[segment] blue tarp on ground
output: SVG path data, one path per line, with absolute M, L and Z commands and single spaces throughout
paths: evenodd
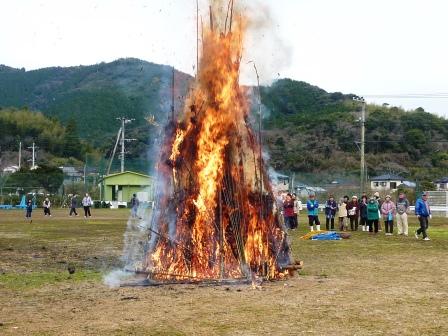
M 325 232 L 313 236 L 311 239 L 312 240 L 340 240 L 342 239 L 340 235 L 336 232 Z

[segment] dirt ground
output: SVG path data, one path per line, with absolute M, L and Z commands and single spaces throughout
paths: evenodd
M 68 218 L 66 210 L 55 210 L 53 218 L 45 219 L 39 210 L 34 213 L 32 225 L 23 218 L 23 211 L 0 211 L 0 335 L 301 335 L 448 335 L 448 219 L 433 219 L 429 233 L 432 240 L 428 242 L 400 236 L 386 237 L 382 234 L 374 237 L 359 231 L 348 240 L 323 242 L 298 240 L 305 231 L 303 224 L 299 231 L 292 232 L 291 237 L 294 256 L 305 261 L 305 266 L 300 275 L 285 281 L 266 283 L 259 289 L 253 289 L 249 286 L 210 286 L 172 285 L 161 287 L 132 287 L 111 289 L 103 284 L 103 276 L 111 270 L 120 266 L 120 257 L 128 212 L 124 210 L 96 210 L 93 219 L 86 221 L 82 218 Z M 75 268 L 75 273 L 69 276 L 68 266 Z M 410 233 L 417 223 L 412 219 Z

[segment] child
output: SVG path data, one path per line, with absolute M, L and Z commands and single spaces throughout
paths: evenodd
M 345 197 L 340 199 L 338 215 L 339 219 L 339 223 L 340 231 L 344 231 L 344 227 L 345 229 L 347 226 L 347 204 L 345 198 Z
M 33 207 L 32 202 L 31 200 L 28 200 L 26 207 L 26 219 L 30 219 L 32 223 L 32 219 L 31 219 Z

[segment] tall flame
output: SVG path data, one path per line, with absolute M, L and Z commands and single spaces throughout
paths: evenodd
M 158 210 L 151 227 L 152 234 L 156 235 L 146 259 L 146 270 L 156 279 L 210 279 L 247 277 L 252 273 L 275 277 L 283 276 L 282 265 L 290 262 L 285 234 L 273 212 L 274 199 L 259 153 L 259 145 L 247 121 L 250 108 L 246 92 L 238 85 L 246 24 L 245 17 L 241 17 L 229 30 L 226 24 L 223 32 L 212 26 L 204 31 L 202 55 L 194 88 L 187 99 L 182 121 L 173 121 L 167 128 L 167 135 L 159 166 L 159 177 L 167 188 L 158 191 Z

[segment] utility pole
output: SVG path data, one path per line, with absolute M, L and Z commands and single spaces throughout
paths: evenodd
M 352 99 L 359 102 L 362 104 L 361 109 L 361 117 L 360 119 L 361 127 L 360 156 L 361 156 L 360 165 L 360 195 L 364 192 L 366 177 L 365 153 L 365 133 L 366 111 L 366 103 L 363 97 L 359 98 L 354 98 Z
M 21 168 L 21 164 L 22 148 L 22 143 L 20 140 L 19 145 L 19 151 L 18 166 L 19 171 Z
M 36 168 L 35 163 L 35 152 L 38 147 L 36 147 L 34 142 L 33 141 L 32 147 L 28 147 L 28 149 L 32 149 L 32 165 L 31 170 L 37 169 Z
M 120 156 L 121 162 L 121 172 L 124 172 L 124 168 L 125 150 L 125 141 L 133 141 L 136 139 L 125 139 L 125 124 L 129 123 L 135 120 L 136 119 L 128 119 L 125 117 L 119 117 L 121 118 L 116 118 L 116 119 L 121 121 L 122 125 L 121 126 L 121 152 Z

